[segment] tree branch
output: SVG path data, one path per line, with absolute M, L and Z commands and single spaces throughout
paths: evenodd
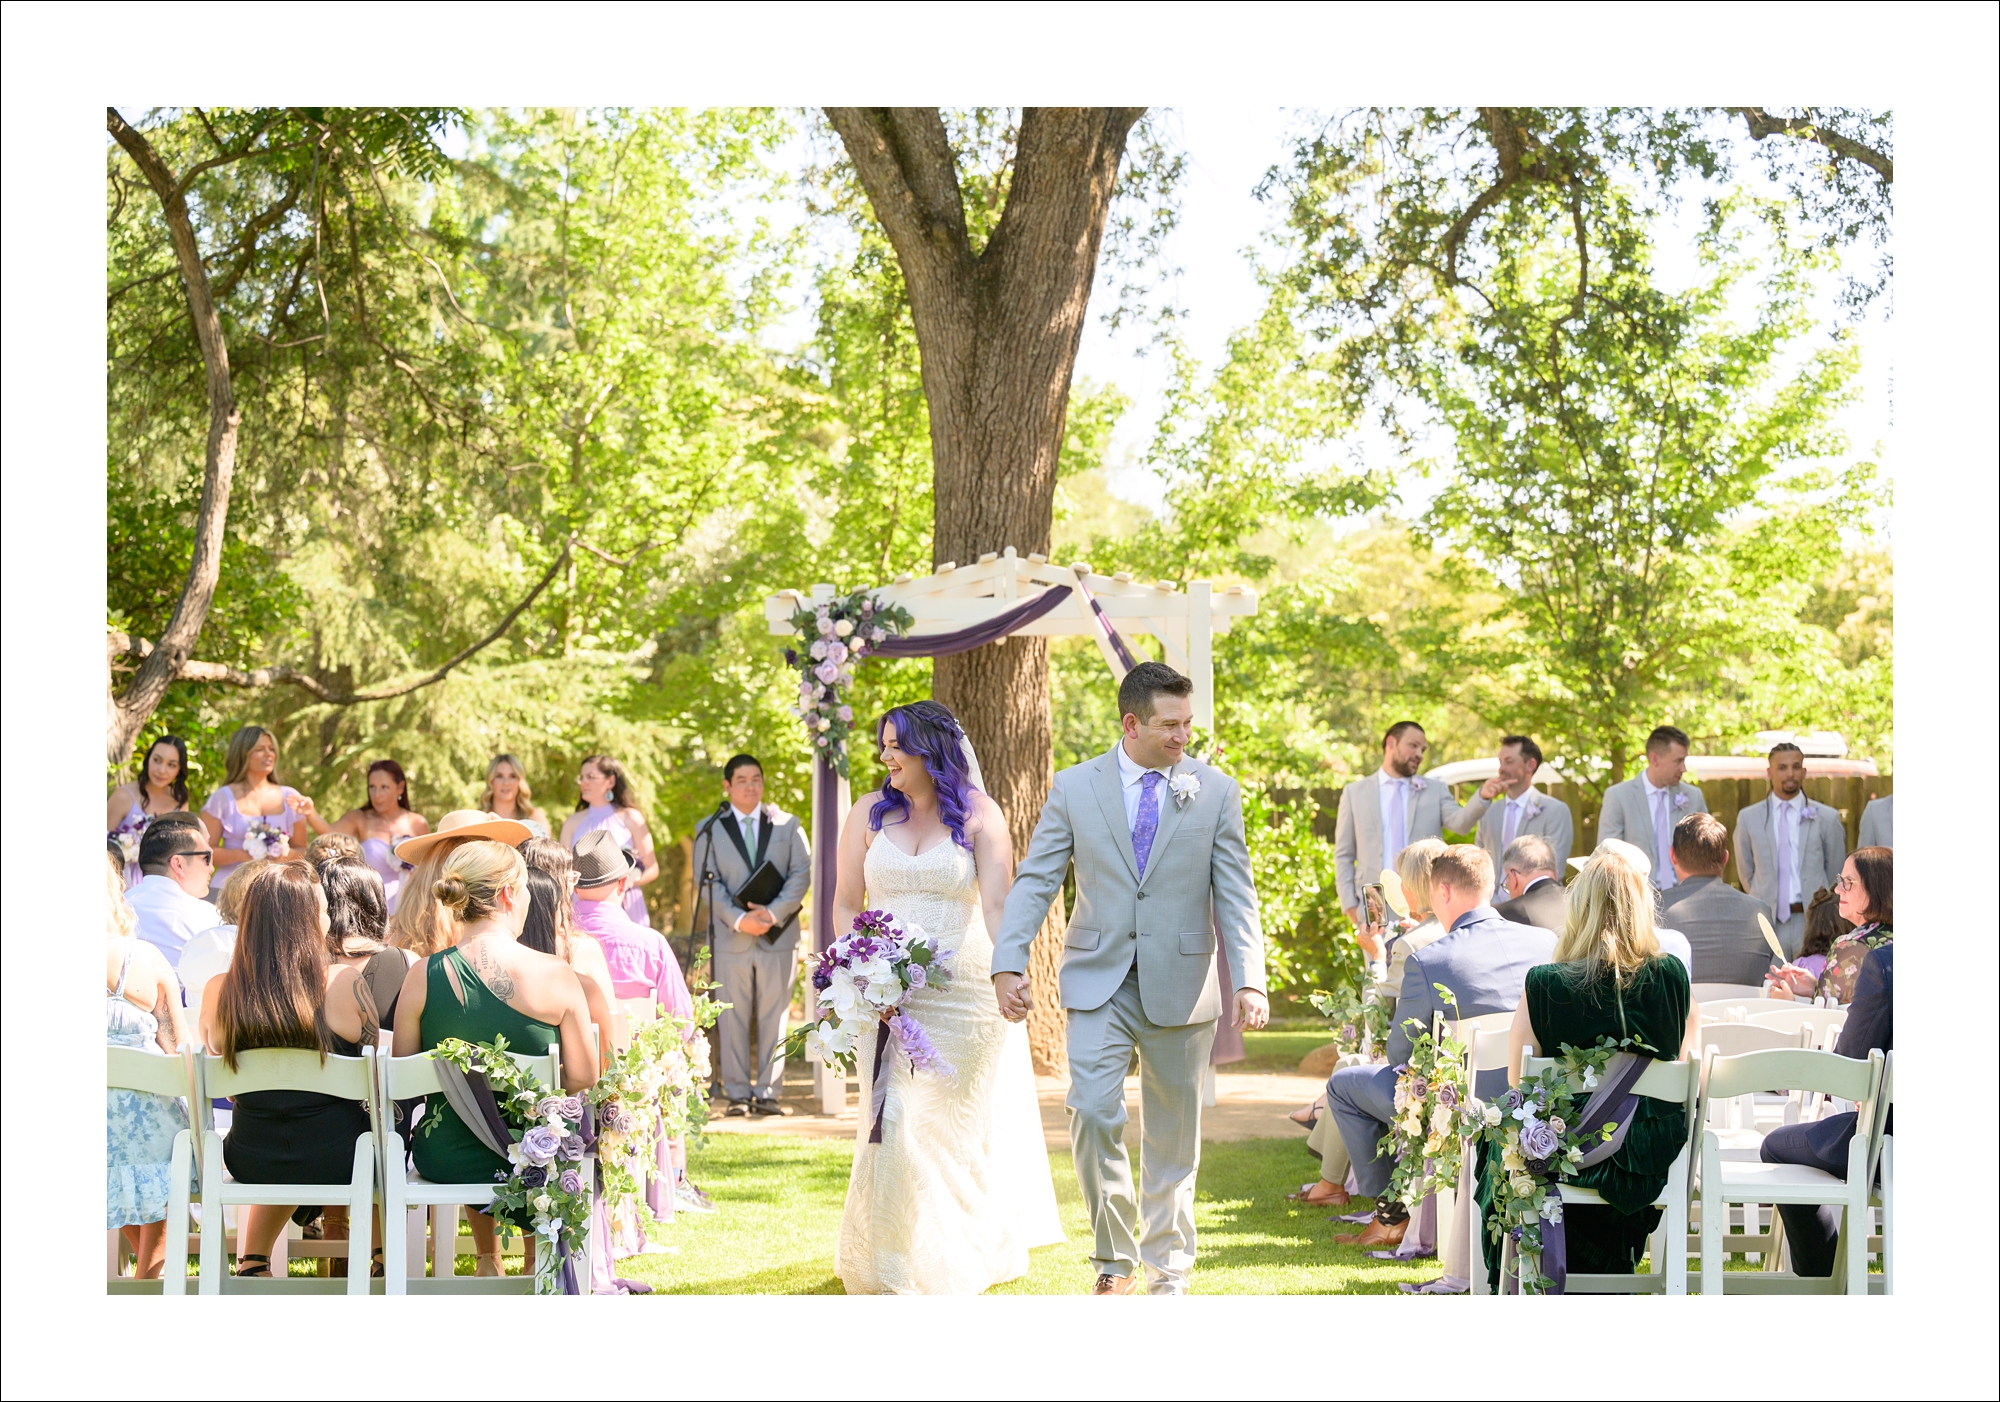
M 886 234 L 902 260 L 926 264 L 935 276 L 949 276 L 972 262 L 955 162 L 941 116 L 935 108 L 827 108 L 823 110 L 839 136 Z
M 432 672 L 410 682 L 363 691 L 334 691 L 311 675 L 283 663 L 248 671 L 222 664 L 182 659 L 173 679 L 212 682 L 252 689 L 282 684 L 296 685 L 324 704 L 339 706 L 393 699 L 441 681 L 452 670 L 503 636 L 551 583 L 570 558 L 572 547 L 585 543 L 570 537 L 541 579 L 485 637 L 467 647 Z M 147 666 L 161 654 L 148 639 L 130 637 L 116 630 L 107 630 L 107 649 L 112 659 L 128 654 L 140 657 Z M 592 546 L 584 546 L 616 564 L 621 563 Z
M 1745 119 L 1751 139 L 1761 141 L 1773 135 L 1781 135 L 1822 145 L 1835 155 L 1864 165 L 1876 172 L 1884 184 L 1893 184 L 1893 160 L 1890 155 L 1829 130 L 1808 118 L 1775 117 L 1761 107 L 1742 107 L 1733 109 Z

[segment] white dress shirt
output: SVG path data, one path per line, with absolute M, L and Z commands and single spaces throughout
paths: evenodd
M 1161 775 L 1163 782 L 1156 789 L 1156 795 L 1163 805 L 1167 789 L 1164 781 L 1172 777 L 1166 767 L 1144 768 L 1131 758 L 1122 741 L 1116 748 L 1116 752 L 1126 815 L 1128 832 L 1136 827 L 1139 805 L 1142 795 L 1143 775 L 1149 772 Z
M 205 984 L 228 971 L 238 937 L 238 927 L 230 924 L 218 924 L 189 938 L 181 953 L 177 973 L 182 983 L 184 1004 L 191 1009 L 200 1009 Z
M 1772 838 L 1774 847 L 1780 844 L 1780 833 L 1788 844 L 1789 857 L 1786 888 L 1792 903 L 1803 903 L 1808 899 L 1801 886 L 1802 820 L 1807 809 L 1807 800 L 1802 791 L 1789 799 L 1780 799 L 1772 793 Z M 1789 910 L 1777 913 L 1781 920 L 1789 914 Z
M 1385 766 L 1378 771 L 1378 790 L 1383 848 L 1382 860 L 1385 869 L 1394 868 L 1400 851 L 1409 844 L 1409 823 L 1414 792 L 1410 787 L 1410 779 L 1393 773 Z M 1393 827 L 1392 812 L 1399 787 L 1402 793 L 1403 827 L 1399 835 Z M 1401 845 L 1395 840 L 1400 836 Z
M 168 875 L 148 874 L 125 895 L 138 917 L 138 936 L 162 951 L 170 965 L 177 969 L 182 952 L 193 936 L 222 922 L 217 907 L 189 894 Z

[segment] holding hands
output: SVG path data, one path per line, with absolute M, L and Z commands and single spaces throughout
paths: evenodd
M 1001 1015 L 1010 1022 L 1022 1022 L 1034 1006 L 1030 981 L 1022 975 L 1010 972 L 996 972 L 992 977 L 996 998 Z

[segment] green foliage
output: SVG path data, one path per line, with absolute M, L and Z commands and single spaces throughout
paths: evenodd
M 1342 929 L 1331 844 L 1314 835 L 1313 822 L 1319 806 L 1308 794 L 1281 809 L 1259 790 L 1246 786 L 1243 795 L 1244 818 L 1252 872 L 1267 941 L 1266 958 L 1272 993 L 1298 997 L 1315 988 L 1359 985 L 1363 972 L 1359 949 Z

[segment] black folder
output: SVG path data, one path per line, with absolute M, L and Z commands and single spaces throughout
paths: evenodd
M 745 908 L 754 903 L 768 908 L 781 892 L 786 880 L 771 861 L 765 860 L 735 894 L 736 904 Z

